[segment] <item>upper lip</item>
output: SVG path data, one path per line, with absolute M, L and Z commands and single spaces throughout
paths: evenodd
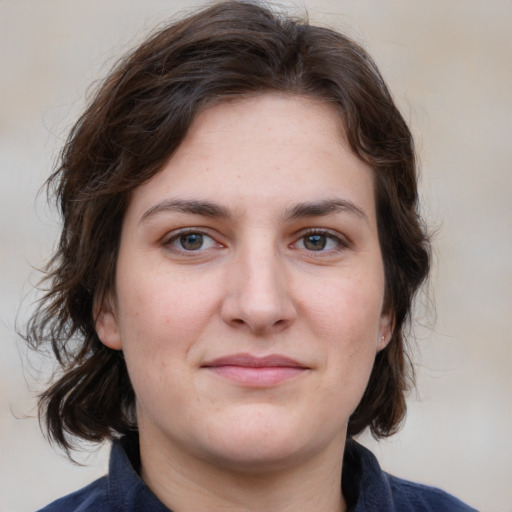
M 285 356 L 277 354 L 273 354 L 262 357 L 259 357 L 244 353 L 224 356 L 208 361 L 201 366 L 206 367 L 235 366 L 256 368 L 273 367 L 286 367 L 307 368 L 309 367 L 295 360 Z

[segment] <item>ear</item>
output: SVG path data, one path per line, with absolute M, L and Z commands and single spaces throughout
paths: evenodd
M 95 322 L 95 329 L 99 338 L 104 345 L 114 350 L 122 350 L 122 344 L 117 317 L 115 309 L 112 305 L 112 299 L 105 297 L 100 305 L 94 308 Z
M 379 324 L 379 330 L 377 342 L 377 351 L 381 351 L 387 346 L 391 339 L 393 333 L 394 327 L 394 315 L 390 312 L 383 312 Z

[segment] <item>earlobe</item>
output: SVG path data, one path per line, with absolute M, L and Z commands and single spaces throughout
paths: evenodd
M 394 327 L 394 321 L 392 313 L 383 313 L 380 321 L 379 336 L 377 342 L 377 351 L 381 351 L 387 346 L 391 339 L 393 333 Z
M 101 342 L 106 346 L 114 350 L 122 350 L 122 340 L 119 331 L 117 319 L 115 314 L 111 307 L 104 303 L 103 303 L 96 314 L 95 325 L 96 332 Z

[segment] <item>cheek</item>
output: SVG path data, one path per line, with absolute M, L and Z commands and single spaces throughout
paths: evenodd
M 158 273 L 151 275 L 141 276 L 136 280 L 123 279 L 122 275 L 118 276 L 118 299 L 120 316 L 119 320 L 120 332 L 124 350 L 130 370 L 152 367 L 171 366 L 185 357 L 218 307 L 218 298 L 215 291 L 219 288 L 212 283 L 202 280 L 200 289 L 192 279 L 184 279 L 169 273 Z
M 321 290 L 310 289 L 306 295 L 309 306 L 304 310 L 309 312 L 309 323 L 316 336 L 321 339 L 324 350 L 323 362 L 326 370 L 326 388 L 331 394 L 330 399 L 337 403 L 348 403 L 353 410 L 359 401 L 365 389 L 375 358 L 380 324 L 383 293 L 383 281 L 377 273 L 372 279 L 352 274 L 350 277 L 330 280 L 324 283 Z
M 317 330 L 331 339 L 337 339 L 339 343 L 344 344 L 370 339 L 374 341 L 377 339 L 383 299 L 383 280 L 376 276 L 373 280 L 353 274 L 325 280 L 320 286 L 309 287 L 304 295 L 304 308 L 308 313 Z
M 182 399 L 189 392 L 192 385 L 189 379 L 188 368 L 196 360 L 198 341 L 216 310 L 217 299 L 214 293 L 215 287 L 211 284 L 200 291 L 189 278 L 185 284 L 181 279 L 167 275 L 161 274 L 155 276 L 144 276 L 132 282 L 119 278 L 119 323 L 124 355 L 131 381 L 137 397 L 138 407 L 143 407 L 146 414 L 153 415 L 161 403 L 172 403 L 173 410 L 187 412 Z

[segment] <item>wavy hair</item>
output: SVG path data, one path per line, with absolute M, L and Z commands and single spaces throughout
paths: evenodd
M 348 436 L 356 435 L 368 427 L 376 438 L 394 434 L 406 412 L 405 392 L 413 381 L 404 332 L 415 294 L 428 274 L 430 261 L 429 238 L 418 211 L 417 176 L 412 136 L 373 60 L 359 45 L 340 33 L 287 16 L 257 2 L 225 1 L 205 8 L 159 30 L 118 63 L 102 83 L 70 133 L 57 166 L 46 185 L 55 196 L 63 220 L 59 245 L 45 270 L 44 294 L 26 329 L 25 338 L 33 348 L 51 347 L 62 369 L 48 389 L 40 395 L 39 412 L 51 440 L 70 451 L 76 438 L 97 442 L 126 434 L 136 428 L 135 397 L 122 353 L 103 346 L 95 331 L 94 304 L 102 301 L 106 293 L 113 291 L 122 220 L 133 190 L 157 174 L 183 140 L 194 118 L 205 106 L 238 97 L 273 92 L 306 96 L 328 102 L 339 113 L 345 136 L 352 151 L 374 170 L 378 227 L 385 272 L 385 306 L 394 318 L 394 331 L 388 346 L 378 353 L 365 394 L 349 421 Z

